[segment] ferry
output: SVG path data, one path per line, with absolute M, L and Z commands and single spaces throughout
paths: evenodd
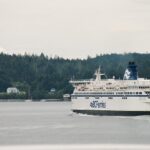
M 123 79 L 115 79 L 115 76 L 111 79 L 102 79 L 104 78 L 102 77 L 106 75 L 102 73 L 100 67 L 97 69 L 95 73 L 96 77 L 95 79 L 85 80 L 71 80 L 70 83 L 74 86 L 74 90 L 72 96 L 71 94 L 72 107 L 72 111 L 77 113 L 81 113 L 95 115 L 108 115 L 127 116 L 132 115 L 130 116 L 141 115 L 150 115 L 150 81 L 149 79 L 141 78 L 138 77 L 137 65 L 133 62 L 129 62 L 127 67 L 125 71 Z

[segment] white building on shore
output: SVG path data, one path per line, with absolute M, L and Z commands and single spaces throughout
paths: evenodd
M 16 94 L 20 92 L 19 89 L 18 89 L 15 87 L 9 87 L 8 89 L 7 87 L 7 92 L 6 90 L 7 94 L 12 94 L 10 93 Z

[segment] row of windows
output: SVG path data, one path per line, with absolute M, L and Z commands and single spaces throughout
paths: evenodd
M 142 92 L 117 92 L 116 95 L 125 94 L 129 94 L 127 95 L 131 94 L 129 95 L 136 94 L 142 94 Z
M 127 99 L 127 97 L 125 96 L 123 97 L 121 98 L 123 99 Z M 113 99 L 113 97 L 108 97 L 108 99 Z M 95 97 L 95 99 L 99 99 L 99 97 Z M 87 100 L 89 98 L 88 96 Z
M 147 91 L 144 93 L 149 94 L 150 94 L 150 91 Z
M 129 94 L 127 95 L 131 94 L 130 95 L 134 94 L 138 95 L 136 94 L 142 94 L 142 92 L 116 92 L 116 94 L 116 95 Z M 101 92 L 97 93 L 83 93 L 86 94 L 95 94 L 108 95 L 114 95 L 115 93 L 113 92 Z M 80 95 L 82 93 L 76 93 L 74 94 L 79 94 Z
M 77 99 L 77 97 L 72 97 L 72 99 Z M 95 97 L 95 99 L 99 99 L 101 97 Z M 113 97 L 108 97 L 108 99 L 113 99 Z M 122 97 L 122 99 L 127 99 L 127 97 Z M 85 97 L 85 99 L 89 99 L 89 97 Z
M 123 96 L 122 99 L 127 99 L 127 96 Z M 109 96 L 108 99 L 113 99 L 113 97 Z M 73 98 L 72 96 L 72 99 L 76 99 L 78 98 L 74 96 Z M 97 96 L 97 97 L 94 98 L 97 99 L 102 98 L 100 97 Z M 85 99 L 89 99 L 89 97 L 85 97 Z M 148 98 L 150 98 L 149 96 Z
M 127 89 L 127 87 L 120 87 L 120 89 Z
M 109 94 L 110 95 L 115 93 L 113 92 L 84 92 L 85 95 L 86 94 L 107 94 L 108 95 Z M 78 95 L 83 94 L 83 93 L 81 93 L 75 92 L 75 94 L 80 94 Z
M 150 88 L 150 86 L 141 86 L 143 87 L 138 87 L 141 89 Z

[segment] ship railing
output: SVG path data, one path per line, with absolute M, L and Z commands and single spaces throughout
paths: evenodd
M 73 84 L 80 83 L 90 83 L 90 82 L 95 80 L 91 79 L 86 79 L 84 80 L 70 80 L 69 82 Z

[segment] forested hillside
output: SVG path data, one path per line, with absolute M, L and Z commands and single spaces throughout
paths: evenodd
M 126 67 L 129 61 L 135 61 L 138 67 L 139 76 L 141 77 L 150 78 L 150 54 L 139 54 L 135 53 L 127 54 L 113 54 L 99 55 L 94 58 L 87 57 L 89 58 L 82 60 L 78 59 L 74 60 L 65 59 L 57 57 L 55 58 L 49 58 L 43 54 L 39 56 L 33 55 L 29 56 L 29 55 L 20 56 L 22 55 L 9 55 L 1 53 L 0 56 L 0 92 L 5 92 L 7 88 L 12 86 L 17 88 L 21 91 L 26 91 L 27 97 L 35 99 L 50 98 L 48 94 L 51 88 L 55 88 L 57 90 L 53 96 L 55 98 L 60 98 L 65 93 L 71 93 L 73 89 L 71 85 L 67 82 L 72 78 L 79 79 L 85 79 L 92 78 L 95 70 L 101 65 L 102 72 L 105 72 L 108 78 L 112 78 L 113 74 L 117 78 L 122 78 Z

